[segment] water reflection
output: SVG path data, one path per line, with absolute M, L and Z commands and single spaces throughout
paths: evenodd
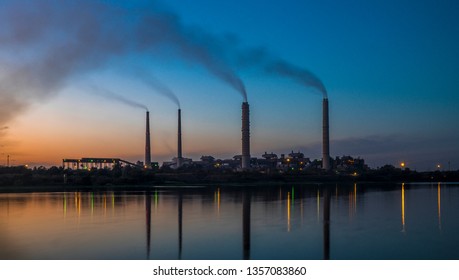
M 437 200 L 438 216 L 438 223 L 439 229 L 441 232 L 441 183 L 439 182 L 437 186 Z
M 250 234 L 251 220 L 251 195 L 250 191 L 244 191 L 242 195 L 243 199 L 242 206 L 242 220 L 243 242 L 243 259 L 245 260 L 249 260 L 250 258 L 250 252 L 251 238 Z
M 145 206 L 146 226 L 146 235 L 147 255 L 147 259 L 151 258 L 150 257 L 151 239 L 151 196 L 150 192 L 146 192 L 145 195 Z
M 13 248 L 0 254 L 0 258 L 51 259 L 263 259 L 322 259 L 359 258 L 363 259 L 380 258 L 385 259 L 416 258 L 459 258 L 458 232 L 459 207 L 455 202 L 459 196 L 459 185 L 435 184 L 403 184 L 368 187 L 364 184 L 336 185 L 296 185 L 269 187 L 152 188 L 137 192 L 81 192 L 0 194 L 0 245 L 4 248 Z M 403 234 L 407 230 L 405 206 L 409 203 L 410 235 L 400 234 L 400 216 Z M 419 253 L 420 248 L 425 249 L 427 253 Z
M 183 230 L 182 231 L 183 213 L 183 196 L 182 191 L 179 191 L 178 198 L 178 233 L 179 239 L 178 237 L 179 247 L 178 260 L 182 259 L 182 240 L 183 240 L 182 236 Z
M 289 191 L 287 194 L 287 231 L 290 232 L 291 226 L 291 196 Z
M 318 188 L 317 193 L 317 221 L 320 221 L 320 191 Z
M 405 183 L 402 183 L 401 190 L 401 206 L 402 224 L 402 232 L 405 232 Z
M 324 208 L 323 213 L 324 211 L 323 222 L 323 259 L 325 260 L 329 260 L 330 258 L 330 207 L 331 199 L 330 194 L 328 189 L 324 189 Z

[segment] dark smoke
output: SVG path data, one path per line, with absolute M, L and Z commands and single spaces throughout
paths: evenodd
M 180 102 L 178 98 L 175 93 L 164 84 L 151 74 L 145 71 L 137 70 L 139 71 L 135 71 L 135 73 L 136 77 L 140 79 L 146 84 L 150 87 L 152 88 L 158 93 L 166 97 L 176 104 L 179 109 L 180 109 Z
M 0 130 L 6 130 L 10 128 L 7 126 L 3 126 L 5 127 L 1 127 Z
M 145 7 L 138 8 L 120 7 L 131 3 L 114 4 L 109 1 L 75 0 L 60 1 L 50 0 L 5 0 L 0 3 L 0 124 L 5 123 L 26 108 L 30 104 L 53 96 L 72 79 L 102 67 L 114 59 L 121 59 L 131 54 L 162 55 L 166 50 L 192 63 L 198 63 L 205 67 L 211 74 L 228 84 L 238 91 L 247 99 L 244 84 L 225 60 L 221 58 L 219 51 L 212 42 L 215 38 L 198 29 L 185 26 L 177 16 L 161 9 L 155 1 L 138 2 Z
M 238 66 L 246 68 L 249 67 L 255 67 L 269 74 L 289 78 L 306 87 L 315 89 L 322 94 L 324 98 L 327 98 L 327 92 L 325 87 L 321 80 L 317 76 L 307 69 L 294 65 L 270 53 L 266 48 L 253 48 L 251 49 L 241 50 L 235 53 L 235 60 Z
M 116 4 L 110 1 L 76 0 L 57 1 L 53 0 L 1 0 L 0 5 L 0 126 L 27 108 L 29 104 L 52 97 L 73 78 L 86 75 L 114 60 L 121 60 L 133 54 L 151 56 L 169 54 L 177 56 L 191 63 L 197 63 L 203 66 L 213 75 L 229 85 L 241 94 L 246 102 L 247 96 L 244 84 L 231 65 L 235 64 L 240 67 L 255 67 L 267 73 L 290 78 L 303 85 L 318 90 L 326 97 L 327 93 L 323 83 L 310 71 L 293 65 L 271 54 L 264 48 L 245 50 L 238 49 L 238 40 L 234 36 L 230 38 L 214 36 L 200 29 L 184 25 L 178 16 L 161 8 L 156 1 L 128 1 Z M 171 92 L 161 87 L 153 77 L 148 84 L 167 96 Z M 130 7 L 144 5 L 138 9 Z M 178 100 L 173 101 L 180 107 Z
M 300 68 L 289 63 L 284 61 L 279 60 L 275 62 L 268 64 L 265 69 L 267 72 L 290 78 L 303 85 L 307 87 L 311 87 L 317 90 L 322 93 L 324 98 L 328 98 L 327 96 L 327 92 L 323 84 L 320 79 L 316 77 L 313 73 L 303 68 Z
M 185 27 L 176 15 L 162 11 L 155 10 L 144 17 L 139 25 L 140 27 L 139 32 L 142 46 L 150 47 L 152 44 L 165 43 L 174 48 L 181 57 L 191 62 L 196 62 L 201 64 L 212 74 L 232 87 L 242 95 L 245 101 L 247 101 L 247 96 L 244 84 L 235 72 L 223 58 L 223 53 L 225 50 L 220 39 L 207 33 L 201 29 Z
M 144 105 L 142 104 L 126 98 L 113 92 L 103 88 L 95 87 L 97 86 L 92 86 L 91 89 L 92 89 L 91 93 L 110 99 L 115 100 L 132 107 L 144 109 L 148 112 L 148 108 Z

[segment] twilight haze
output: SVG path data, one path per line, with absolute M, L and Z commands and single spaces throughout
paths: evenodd
M 245 1 L 178 0 L 156 1 L 102 1 L 5 0 L 0 2 L 0 165 L 4 165 L 8 154 L 12 165 L 60 165 L 62 158 L 100 157 L 117 157 L 132 161 L 143 160 L 145 134 L 144 109 L 126 104 L 123 100 L 148 107 L 150 112 L 152 162 L 169 160 L 176 155 L 176 113 L 178 101 L 182 110 L 183 156 L 197 160 L 204 154 L 226 159 L 240 153 L 240 106 L 246 97 L 251 107 L 251 155 L 259 158 L 265 151 L 279 154 L 300 151 L 312 159 L 321 158 L 322 97 L 328 95 L 330 106 L 330 153 L 332 157 L 346 155 L 364 158 L 370 167 L 405 162 L 411 169 L 432 170 L 438 165 L 459 169 L 459 112 L 459 2 L 451 0 L 302 1 L 298 0 L 270 1 L 259 0 Z M 163 85 L 175 98 L 158 90 L 157 84 Z M 96 91 L 109 92 L 114 98 Z

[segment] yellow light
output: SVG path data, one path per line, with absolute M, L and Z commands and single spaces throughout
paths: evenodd
M 287 162 L 290 162 L 290 159 L 288 157 Z
M 439 164 L 438 163 L 437 168 L 441 168 L 441 165 Z
M 403 161 L 400 165 L 401 167 L 405 167 L 405 163 Z
M 402 219 L 402 230 L 404 233 L 405 229 L 405 192 L 404 183 L 402 183 L 401 197 Z
M 438 217 L 439 227 L 441 231 L 441 185 L 442 184 L 438 183 L 437 190 L 437 199 L 438 213 Z
M 288 192 L 287 195 L 287 211 L 288 227 L 288 232 L 290 232 L 291 226 L 290 222 L 291 218 L 291 209 L 290 196 L 290 192 Z
M 319 222 L 320 219 L 320 191 L 318 188 L 317 193 L 317 218 Z

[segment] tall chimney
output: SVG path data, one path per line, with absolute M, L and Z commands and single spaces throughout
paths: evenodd
M 250 168 L 250 131 L 249 110 L 249 106 L 248 102 L 243 102 L 242 105 L 242 155 L 241 166 L 243 170 L 246 170 Z
M 150 141 L 150 130 L 149 115 L 149 111 L 146 111 L 146 132 L 145 151 L 145 164 L 146 168 L 151 168 L 151 160 Z
M 177 168 L 181 167 L 183 162 L 182 153 L 182 141 L 181 122 L 181 109 L 178 109 L 178 138 L 177 157 Z
M 329 142 L 329 121 L 328 102 L 328 98 L 324 98 L 323 101 L 323 141 L 322 164 L 322 168 L 325 170 L 330 170 L 330 163 Z

